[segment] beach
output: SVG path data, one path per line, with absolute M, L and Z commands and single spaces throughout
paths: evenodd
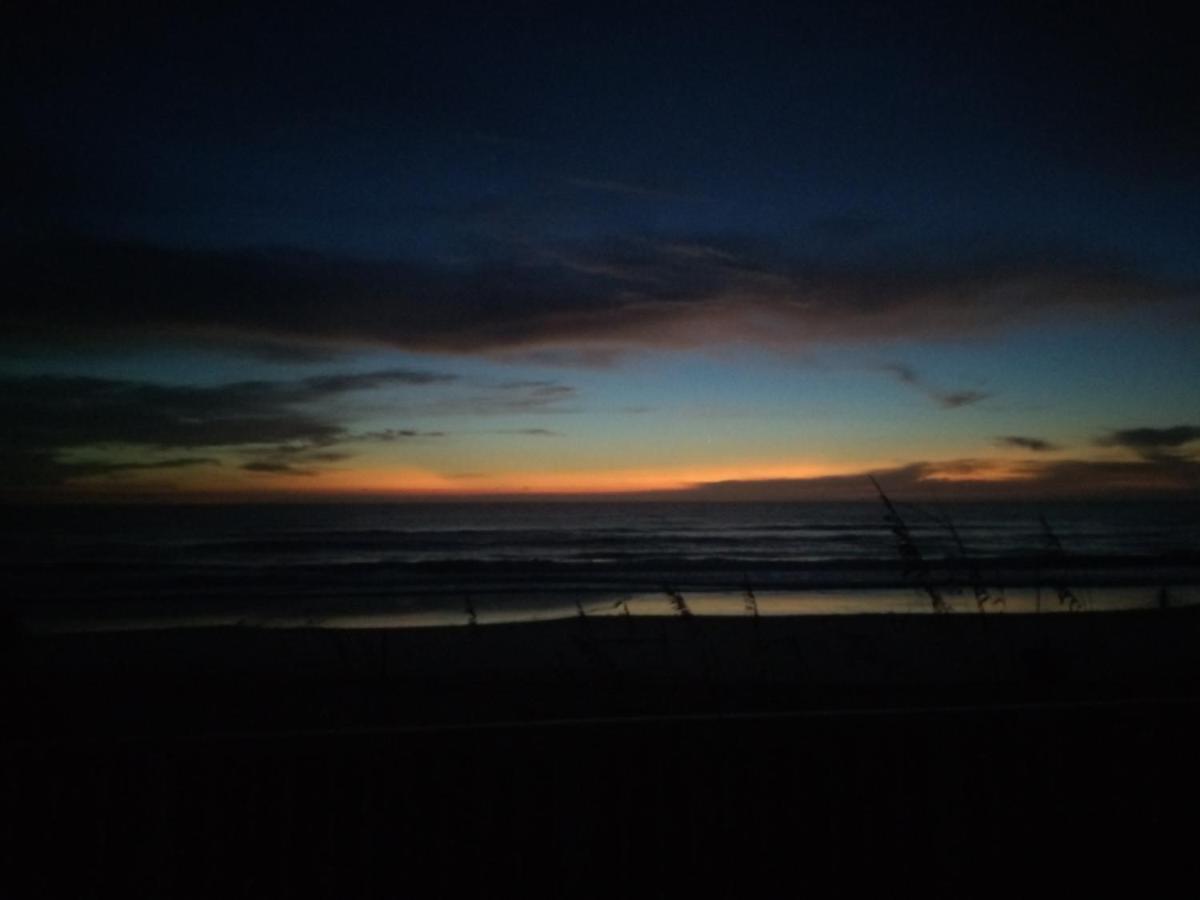
M 4 861 L 9 881 L 30 896 L 394 896 L 419 884 L 437 893 L 484 892 L 506 885 L 539 895 L 737 896 L 751 889 L 774 895 L 805 889 L 835 896 L 918 886 L 928 896 L 993 896 L 1113 887 L 1155 891 L 1186 873 L 1192 836 L 1184 823 L 1200 791 L 1190 749 L 1200 671 L 1194 652 L 1200 610 L 1173 609 L 1060 615 L 879 615 L 767 618 L 637 617 L 414 629 L 201 628 L 24 636 L 9 645 L 5 658 Z M 62 861 L 54 867 L 31 863 L 49 852 Z
M 484 534 L 458 527 L 478 509 L 445 511 L 436 537 L 426 514 L 401 511 L 388 532 L 370 520 L 346 529 L 344 519 L 393 513 L 342 509 L 310 536 L 316 512 L 264 510 L 238 538 L 219 537 L 245 520 L 229 510 L 80 515 L 59 533 L 61 516 L 7 546 L 0 805 L 7 810 L 1 863 L 21 896 L 392 896 L 432 884 L 431 895 L 489 894 L 502 884 L 545 896 L 776 896 L 811 891 L 831 896 L 918 889 L 928 896 L 1008 896 L 1122 887 L 1143 892 L 1186 874 L 1191 830 L 1178 824 L 1200 798 L 1190 747 L 1200 694 L 1200 612 L 1189 532 L 1111 524 L 1065 540 L 1080 552 L 1048 560 L 1021 514 L 985 512 L 972 533 L 992 542 L 985 603 L 973 588 L 974 565 L 939 552 L 929 580 L 953 611 L 935 614 L 926 585 L 905 574 L 869 508 L 723 510 L 736 526 L 724 537 L 702 511 L 626 507 L 574 531 L 563 549 L 587 559 L 547 559 L 556 539 L 527 508 L 497 514 Z M 114 542 L 103 523 L 127 523 Z M 549 513 L 576 522 L 577 509 Z
M 983 591 L 988 611 L 1054 612 L 1068 591 L 1085 610 L 1154 607 L 1200 601 L 1200 505 L 1193 503 L 961 503 L 907 512 L 923 556 L 924 575 L 909 571 L 878 503 L 530 503 L 71 506 L 6 508 L 0 554 L 0 582 L 6 611 L 34 632 L 239 626 L 368 628 L 510 623 L 584 615 L 668 616 L 675 612 L 668 592 L 677 590 L 696 613 L 735 617 L 745 614 L 748 591 L 762 616 L 928 612 L 932 585 L 955 612 L 974 613 Z M 1048 544 L 1042 514 L 1054 521 L 1056 548 Z
M 866 706 L 941 705 L 1187 696 L 1200 681 L 1200 665 L 1194 649 L 1200 636 L 1200 607 L 1051 614 L 985 613 L 940 615 L 892 614 L 776 616 L 587 616 L 535 622 L 414 628 L 199 627 L 20 635 L 4 655 L 10 702 L 9 725 L 48 723 L 82 732 L 114 728 L 194 731 L 245 727 L 246 720 L 266 729 L 464 724 L 614 715 L 733 714 Z M 179 701 L 191 695 L 205 698 L 197 709 Z

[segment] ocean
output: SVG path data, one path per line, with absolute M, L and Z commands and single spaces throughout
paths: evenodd
M 515 502 L 75 506 L 6 508 L 0 585 L 14 614 L 38 628 L 93 628 L 189 624 L 330 625 L 468 623 L 558 616 L 679 612 L 669 593 L 681 595 L 691 611 L 714 614 L 929 611 L 928 585 L 934 585 L 953 611 L 1059 610 L 1064 587 L 1085 608 L 1195 601 L 1200 578 L 1200 503 L 1126 502 L 897 505 L 923 562 L 902 562 L 897 537 L 878 503 L 718 503 Z

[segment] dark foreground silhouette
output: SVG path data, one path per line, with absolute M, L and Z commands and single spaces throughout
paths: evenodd
M 552 896 L 776 896 L 857 894 L 1050 896 L 1103 886 L 1146 893 L 1187 871 L 1200 775 L 1195 762 L 1196 679 L 1194 611 L 1029 618 L 857 617 L 835 621 L 615 620 L 430 630 L 426 633 L 235 632 L 26 638 L 6 659 L 7 734 L 3 746 L 3 873 L 15 896 L 362 897 L 496 895 L 503 887 Z

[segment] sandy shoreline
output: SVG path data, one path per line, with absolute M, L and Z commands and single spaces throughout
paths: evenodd
M 25 634 L 4 655 L 4 676 L 10 687 L 9 722 L 14 731 L 43 728 L 52 717 L 58 727 L 94 727 L 98 721 L 137 723 L 150 727 L 191 722 L 209 727 L 248 721 L 289 727 L 496 720 L 505 718 L 805 709 L 851 704 L 958 703 L 1187 694 L 1200 683 L 1200 608 L 1050 615 L 864 615 L 749 617 L 612 617 L 417 629 L 354 629 L 217 627 L 77 634 Z
M 612 591 L 543 587 L 536 590 L 517 591 L 493 588 L 483 590 L 443 589 L 437 592 L 411 593 L 384 592 L 377 595 L 291 595 L 283 597 L 248 593 L 211 596 L 146 595 L 61 602 L 40 601 L 12 611 L 23 630 L 33 634 L 53 634 L 235 627 L 257 628 L 398 629 L 459 626 L 468 624 L 499 625 L 578 618 L 599 619 L 631 615 L 637 618 L 665 618 L 677 614 L 664 590 Z M 837 588 L 790 590 L 755 590 L 752 608 L 765 618 L 877 614 L 923 615 L 932 612 L 927 594 L 914 588 L 871 588 L 843 586 Z M 1165 601 L 1172 606 L 1200 606 L 1200 584 L 1192 582 L 1168 586 L 1145 582 L 1126 585 L 1077 586 L 1073 590 L 1082 611 L 1155 610 Z M 991 591 L 984 611 L 993 615 L 1031 613 L 1050 614 L 1073 611 L 1047 586 L 1026 585 Z M 745 618 L 751 612 L 744 589 L 683 589 L 688 610 L 706 618 Z M 972 591 L 960 585 L 941 589 L 944 600 L 955 614 L 975 615 L 980 611 Z

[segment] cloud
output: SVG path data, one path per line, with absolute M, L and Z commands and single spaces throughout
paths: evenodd
M 0 417 L 6 424 L 0 443 L 0 483 L 14 487 L 55 486 L 74 479 L 147 469 L 168 468 L 215 463 L 211 457 L 174 457 L 163 460 L 152 456 L 166 451 L 230 448 L 251 456 L 243 468 L 259 472 L 297 471 L 344 460 L 348 454 L 330 448 L 356 439 L 398 439 L 408 432 L 392 430 L 362 436 L 351 433 L 324 402 L 356 392 L 394 385 L 423 386 L 455 381 L 451 374 L 394 368 L 372 372 L 325 375 L 288 381 L 245 381 L 212 386 L 170 385 L 139 381 L 54 375 L 0 377 Z M 82 451 L 110 454 L 114 448 L 135 449 L 148 459 L 82 462 L 73 459 Z
M 575 408 L 569 404 L 577 398 L 578 392 L 575 387 L 553 380 L 521 380 L 479 386 L 474 393 L 464 393 L 455 397 L 441 398 L 419 410 L 425 413 L 435 413 L 441 415 L 458 415 L 481 416 L 535 414 L 558 414 L 574 412 Z
M 402 385 L 419 386 L 450 383 L 458 380 L 458 376 L 446 373 L 405 369 L 392 369 L 362 373 L 338 374 L 310 377 L 296 383 L 298 390 L 310 392 L 314 395 L 328 395 L 360 390 L 367 390 L 394 385 Z
M 890 363 L 883 366 L 883 369 L 891 374 L 901 383 L 915 388 L 945 409 L 955 409 L 975 404 L 990 398 L 992 393 L 976 390 L 968 390 L 946 391 L 933 386 L 912 367 L 902 363 Z
M 88 377 L 44 375 L 0 377 L 0 414 L 10 429 L 10 441 L 33 447 L 64 446 L 91 444 L 142 444 L 162 449 L 301 441 L 320 444 L 345 437 L 344 429 L 326 416 L 304 408 L 354 391 L 393 385 L 427 385 L 455 380 L 454 376 L 402 369 L 362 373 L 320 376 L 290 381 L 245 381 L 212 386 L 173 385 Z
M 540 405 L 548 405 L 573 397 L 576 391 L 573 387 L 551 380 L 506 381 L 497 386 L 500 391 L 510 392 L 519 399 L 515 401 L 523 404 Z
M 242 382 L 210 387 L 183 386 L 99 378 L 48 375 L 0 378 L 0 412 L 9 427 L 9 443 L 24 447 L 47 448 L 105 444 L 135 444 L 161 450 L 299 441 L 318 444 L 341 438 L 342 428 L 325 417 L 297 407 L 327 394 L 300 383 Z
M 1031 500 L 1103 497 L 1200 497 L 1200 462 L 1185 460 L 1092 461 L 1075 459 L 1025 463 L 1011 468 L 996 460 L 960 460 L 944 462 L 922 462 L 871 472 L 894 499 L 947 500 Z M 874 500 L 873 488 L 865 473 L 804 479 L 736 480 L 696 484 L 682 492 L 683 497 L 708 500 Z
M 1143 307 L 1149 301 L 1195 298 L 1194 286 L 1169 283 L 1110 260 L 1087 259 L 1065 253 L 997 252 L 989 256 L 876 258 L 839 262 L 803 257 L 760 241 L 680 238 L 657 240 L 614 240 L 545 247 L 503 247 L 457 262 L 360 260 L 291 251 L 207 252 L 82 239 L 10 240 L 0 252 L 10 301 L 0 316 L 0 329 L 10 342 L 83 342 L 131 338 L 260 342 L 278 352 L 285 345 L 317 346 L 386 345 L 415 351 L 494 355 L 525 354 L 608 359 L 620 351 L 642 348 L 683 348 L 738 341 L 780 348 L 841 343 L 962 338 L 1056 317 Z
M 1040 438 L 1024 436 L 1010 435 L 997 438 L 997 445 L 1015 448 L 1036 452 L 1051 452 L 1060 449 L 1057 445 Z
M 445 437 L 446 433 L 442 431 L 422 431 L 410 429 L 398 429 L 390 428 L 377 431 L 361 433 L 350 436 L 349 440 L 356 441 L 364 441 L 393 442 L 416 438 L 436 438 Z
M 954 409 L 978 403 L 990 398 L 992 393 L 974 390 L 961 390 L 963 391 L 939 392 L 933 395 L 942 407 L 949 409 Z
M 321 449 L 324 444 L 300 444 L 283 445 L 267 449 L 251 448 L 246 452 L 253 458 L 239 467 L 245 471 L 269 474 L 282 474 L 308 476 L 315 476 L 321 471 L 321 467 L 351 459 L 352 455 L 345 452 Z
M 56 485 L 72 479 L 118 476 L 134 472 L 177 469 L 208 465 L 220 465 L 219 461 L 210 457 L 179 457 L 146 462 L 129 462 L 102 460 L 61 460 L 54 452 L 43 450 L 22 450 L 0 445 L 0 488 L 34 489 Z
M 1172 427 L 1162 428 L 1139 427 L 1112 431 L 1097 442 L 1102 446 L 1120 447 L 1131 450 L 1148 459 L 1175 459 L 1183 455 L 1178 452 L 1187 445 L 1200 440 L 1200 426 L 1180 425 Z
M 921 378 L 914 368 L 902 363 L 890 363 L 883 366 L 884 371 L 890 372 L 897 380 L 904 384 L 921 387 L 923 383 Z
M 254 472 L 270 474 L 283 474 L 309 476 L 315 475 L 317 470 L 300 468 L 291 463 L 278 461 L 263 460 L 250 462 L 240 466 L 243 470 Z
M 564 347 L 525 349 L 521 348 L 502 351 L 489 351 L 492 355 L 505 361 L 538 366 L 545 366 L 557 368 L 579 368 L 594 369 L 609 368 L 615 365 L 630 351 L 630 347 L 612 346 L 597 347 L 579 346 L 577 347 Z
M 499 434 L 523 436 L 548 437 L 561 437 L 561 432 L 543 428 L 523 428 L 521 429 L 500 429 L 493 433 Z

